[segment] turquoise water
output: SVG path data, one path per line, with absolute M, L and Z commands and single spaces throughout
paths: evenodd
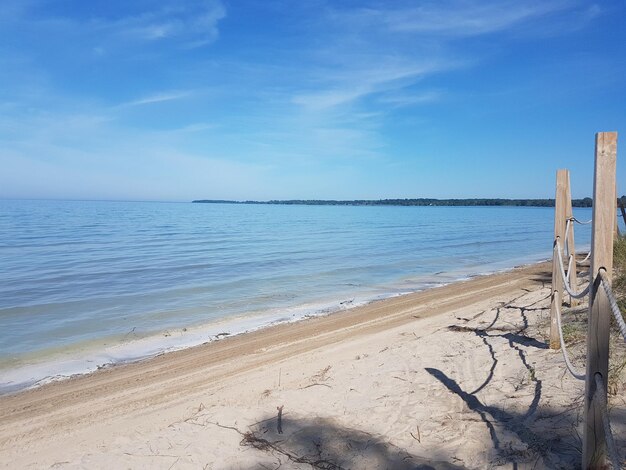
M 439 285 L 478 274 L 497 271 L 551 257 L 553 209 L 512 207 L 375 207 L 248 205 L 171 203 L 43 201 L 4 201 L 0 202 L 0 390 L 12 390 L 54 377 L 83 372 L 108 363 L 130 360 L 215 339 L 219 333 L 236 333 L 265 325 L 343 309 L 377 299 Z M 589 245 L 590 228 L 577 226 L 576 240 L 582 248 Z M 574 214 L 581 219 L 590 219 L 591 209 L 579 209 Z

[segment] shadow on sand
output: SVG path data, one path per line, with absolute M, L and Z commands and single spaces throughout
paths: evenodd
M 528 312 L 543 310 L 536 305 L 543 300 L 524 306 L 517 305 L 514 299 L 495 310 L 495 318 L 485 327 L 481 328 L 453 325 L 449 327 L 451 331 L 476 334 L 488 349 L 492 362 L 484 382 L 473 391 L 466 391 L 461 384 L 440 369 L 428 367 L 424 369 L 450 393 L 459 397 L 472 412 L 476 413 L 489 431 L 491 442 L 485 442 L 484 448 L 495 450 L 490 466 L 505 466 L 512 469 L 527 468 L 580 468 L 581 442 L 576 429 L 582 417 L 582 401 L 576 401 L 566 408 L 553 409 L 541 403 L 543 384 L 527 360 L 525 348 L 547 349 L 547 344 L 528 335 Z M 412 470 L 441 469 L 465 469 L 464 462 L 446 455 L 416 455 L 392 444 L 385 437 L 360 430 L 347 428 L 330 419 L 289 416 L 271 416 L 250 427 L 246 432 L 237 431 L 242 435 L 241 445 L 266 452 L 276 460 L 275 466 L 262 465 L 258 468 L 309 468 L 329 470 L 354 469 L 385 469 Z M 522 365 L 528 372 L 533 389 L 532 399 L 527 409 L 514 411 L 505 409 L 500 403 L 492 404 L 485 403 L 475 395 L 491 383 L 499 360 L 491 343 L 494 338 L 504 339 Z M 521 316 L 521 326 L 500 328 L 495 326 L 504 310 Z M 613 423 L 623 428 L 626 423 L 626 410 L 613 409 L 611 413 Z M 616 443 L 619 449 L 626 447 L 626 440 L 618 439 Z M 420 436 L 413 436 L 417 442 Z
M 439 460 L 434 455 L 427 458 L 411 454 L 405 450 L 386 442 L 382 437 L 363 431 L 342 426 L 330 419 L 320 418 L 311 419 L 296 417 L 283 417 L 281 421 L 282 434 L 278 434 L 276 417 L 266 420 L 242 435 L 241 445 L 271 453 L 276 460 L 276 466 L 267 468 L 278 468 L 288 462 L 287 468 L 309 468 L 329 470 L 366 469 L 429 470 L 461 470 L 465 467 Z

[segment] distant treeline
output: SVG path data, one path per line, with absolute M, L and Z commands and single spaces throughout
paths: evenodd
M 286 200 L 252 201 L 210 200 L 194 200 L 193 203 L 236 204 L 263 204 L 286 205 L 322 205 L 345 206 L 514 206 L 537 207 L 554 207 L 555 203 L 555 199 L 493 199 L 483 198 L 461 199 L 443 199 L 420 198 L 416 199 L 394 199 L 372 200 Z M 592 207 L 592 198 L 584 198 L 582 199 L 572 199 L 572 207 Z

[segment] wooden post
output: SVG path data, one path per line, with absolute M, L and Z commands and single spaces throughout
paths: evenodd
M 577 269 L 576 256 L 574 232 L 574 227 L 575 223 L 571 221 L 567 238 L 568 254 L 571 254 L 574 258 L 571 270 L 568 271 L 568 281 L 572 291 L 578 294 L 577 279 Z M 565 170 L 567 175 L 566 178 L 565 199 L 566 213 L 565 218 L 568 219 L 573 218 L 570 183 L 570 175 L 568 170 Z M 570 306 L 576 306 L 580 303 L 579 299 L 576 299 L 570 296 Z M 562 241 L 562 246 L 565 246 L 565 240 Z M 568 260 L 566 260 L 567 266 L 569 266 Z
M 560 349 L 560 343 L 557 319 L 557 308 L 560 308 L 563 289 L 563 282 L 560 270 L 558 255 L 553 250 L 552 275 L 551 305 L 550 340 L 550 349 Z M 558 239 L 562 250 L 564 243 L 564 238 L 566 223 L 566 191 L 568 176 L 568 171 L 564 169 L 557 170 L 556 181 L 555 207 L 554 228 L 554 245 Z
M 603 397 L 596 396 L 595 375 L 599 373 L 606 386 L 608 378 L 609 332 L 611 309 L 606 293 L 599 283 L 598 272 L 603 267 L 610 280 L 612 275 L 613 259 L 613 238 L 616 215 L 616 172 L 617 132 L 604 132 L 596 134 L 592 237 L 591 247 L 592 251 L 590 275 L 591 281 L 587 342 L 587 357 L 582 469 L 595 469 L 606 468 L 606 443 L 602 421 L 603 410 L 601 404 Z

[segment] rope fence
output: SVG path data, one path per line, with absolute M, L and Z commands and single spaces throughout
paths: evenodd
M 621 469 L 621 462 L 612 431 L 608 409 L 606 388 L 601 375 L 597 372 L 594 376 L 596 388 L 594 395 L 601 402 L 602 416 L 602 422 L 607 451 L 612 468 Z M 576 266 L 575 254 L 569 253 L 568 271 L 564 269 L 563 250 L 557 237 L 554 243 L 554 250 L 563 287 L 572 298 L 579 299 L 588 295 L 594 280 L 589 280 L 582 292 L 576 293 L 570 285 L 572 268 Z M 586 372 L 578 370 L 571 361 L 563 335 L 561 304 L 560 293 L 557 292 L 555 301 L 556 313 L 556 319 L 558 328 L 560 347 L 567 371 L 577 380 L 586 381 Z M 600 268 L 598 272 L 598 278 L 603 289 L 607 296 L 612 313 L 623 339 L 626 343 L 626 324 L 620 310 L 605 268 Z M 565 247 L 569 248 L 568 238 L 571 221 L 579 222 L 571 216 L 566 222 Z M 591 255 L 591 250 L 585 259 L 589 259 Z
M 626 343 L 626 325 L 611 284 L 613 265 L 613 240 L 618 231 L 616 210 L 618 204 L 615 187 L 615 174 L 617 146 L 617 132 L 596 133 L 595 169 L 594 173 L 593 218 L 588 221 L 582 221 L 573 216 L 569 183 L 569 173 L 566 169 L 557 172 L 553 250 L 550 348 L 554 349 L 560 348 L 566 368 L 574 378 L 585 382 L 584 432 L 583 439 L 582 468 L 606 468 L 607 463 L 616 470 L 622 468 L 622 461 L 613 436 L 608 408 L 606 379 L 608 375 L 610 323 L 610 316 L 614 318 L 622 338 Z M 589 297 L 586 365 L 585 371 L 578 370 L 572 363 L 563 335 L 562 296 L 565 292 L 570 295 L 572 307 L 577 300 Z M 578 261 L 574 247 L 574 223 L 581 225 L 592 225 L 592 247 L 583 260 Z M 590 266 L 589 271 L 583 274 L 587 279 L 584 288 L 578 293 L 580 279 L 577 272 L 577 266 L 589 260 Z M 626 222 L 626 212 L 621 204 L 622 214 Z
M 611 310 L 624 340 L 626 343 L 626 323 L 621 312 L 606 273 L 605 269 L 599 269 L 599 275 L 602 286 L 607 295 L 610 304 Z
M 558 238 L 555 242 L 555 250 L 557 254 L 558 259 L 558 263 L 564 288 L 570 296 L 575 299 L 580 299 L 585 297 L 590 292 L 591 282 L 588 283 L 582 292 L 576 293 L 570 285 L 571 280 L 569 276 L 571 271 L 571 264 L 573 259 L 573 255 L 570 255 L 570 261 L 568 269 L 568 273 L 565 272 L 563 265 L 563 259 L 559 241 Z
M 563 335 L 562 326 L 561 314 L 560 307 L 557 302 L 557 319 L 559 334 L 561 349 L 562 353 L 567 369 L 573 377 L 579 380 L 585 380 L 586 376 L 585 372 L 581 372 L 576 369 L 571 362 L 569 355 L 567 351 L 566 346 Z

